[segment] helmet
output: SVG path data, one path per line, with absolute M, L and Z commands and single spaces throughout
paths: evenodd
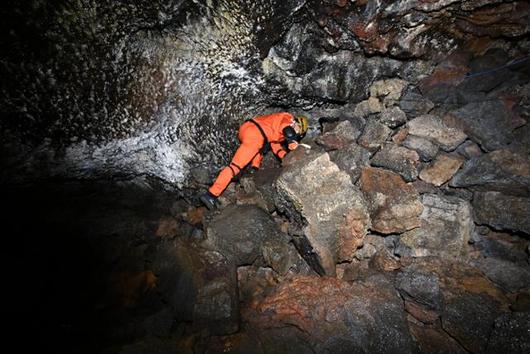
M 299 134 L 303 135 L 307 132 L 309 125 L 308 117 L 301 115 L 295 117 L 295 122 L 299 125 L 301 130 Z

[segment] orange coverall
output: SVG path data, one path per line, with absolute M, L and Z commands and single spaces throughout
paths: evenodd
M 228 166 L 221 170 L 217 178 L 209 190 L 211 194 L 217 197 L 224 191 L 231 181 L 245 166 L 251 163 L 252 167 L 259 168 L 262 161 L 263 157 L 260 151 L 265 143 L 263 136 L 258 127 L 252 121 L 246 121 L 239 129 L 238 137 L 241 143 L 235 153 L 232 160 Z M 294 124 L 294 116 L 286 112 L 280 112 L 253 118 L 254 121 L 259 124 L 266 136 L 271 147 L 272 152 L 282 160 L 288 152 L 283 148 L 281 144 L 285 139 L 283 133 L 283 129 Z M 297 146 L 293 144 L 293 149 Z

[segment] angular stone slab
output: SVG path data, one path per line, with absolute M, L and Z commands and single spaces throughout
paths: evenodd
M 447 126 L 437 115 L 427 114 L 418 117 L 408 122 L 406 125 L 409 130 L 409 134 L 425 138 L 431 140 L 440 146 L 444 151 L 451 151 L 457 148 L 468 136 L 461 130 Z
M 510 113 L 504 104 L 499 100 L 485 100 L 481 102 L 472 102 L 457 110 L 451 112 L 462 124 L 464 132 L 469 135 L 471 139 L 478 143 L 481 147 L 487 151 L 491 151 L 505 147 L 513 141 L 514 137 L 512 131 L 513 128 L 510 119 Z
M 360 180 L 360 187 L 368 203 L 368 206 L 372 220 L 372 230 L 386 234 L 403 232 L 420 226 L 420 222 L 419 217 L 423 210 L 418 193 L 412 185 L 407 183 L 397 174 L 383 169 L 368 167 L 363 169 Z
M 436 186 L 440 186 L 449 180 L 456 172 L 460 168 L 464 161 L 462 157 L 440 154 L 432 164 L 422 170 L 419 175 L 419 178 L 424 181 L 432 184 Z
M 419 162 L 419 156 L 417 152 L 388 142 L 381 150 L 377 152 L 371 160 L 371 165 L 377 167 L 382 167 L 393 171 L 400 174 L 406 181 L 410 182 L 416 180 L 418 173 L 417 169 Z
M 499 192 L 478 192 L 474 194 L 473 202 L 475 222 L 479 224 L 486 224 L 496 229 L 505 230 L 520 231 L 530 235 L 530 197 L 518 197 L 505 195 Z
M 278 209 L 286 213 L 293 223 L 303 229 L 303 234 L 295 238 L 303 257 L 314 267 L 315 271 L 329 275 L 335 275 L 335 266 L 338 261 L 351 260 L 356 249 L 361 246 L 370 224 L 370 220 L 362 193 L 352 183 L 349 175 L 339 169 L 337 165 L 331 162 L 328 153 L 313 153 L 285 167 L 275 184 L 277 192 L 276 203 Z
M 453 187 L 472 187 L 483 190 L 488 190 L 504 192 L 507 194 L 519 194 L 528 195 L 530 192 L 530 157 L 507 150 L 497 150 L 472 159 L 466 162 L 459 172 L 454 176 L 449 185 Z
M 471 206 L 467 201 L 455 197 L 441 196 L 434 194 L 425 194 L 421 197 L 424 208 L 420 217 L 421 227 L 404 233 L 399 239 L 396 252 L 403 256 L 421 257 L 426 256 L 437 256 L 447 258 L 461 258 L 467 254 L 468 243 L 474 226 L 471 217 Z

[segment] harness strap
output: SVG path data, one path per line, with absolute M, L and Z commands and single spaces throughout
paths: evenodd
M 239 166 L 234 163 L 230 163 L 228 166 L 230 169 L 233 175 L 234 178 L 241 170 L 241 168 Z M 232 166 L 232 165 L 239 170 L 238 171 L 237 173 Z

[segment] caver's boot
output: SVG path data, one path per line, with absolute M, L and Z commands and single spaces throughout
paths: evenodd
M 216 197 L 212 194 L 210 192 L 206 192 L 199 197 L 200 201 L 210 210 L 214 210 L 217 209 L 217 197 Z

